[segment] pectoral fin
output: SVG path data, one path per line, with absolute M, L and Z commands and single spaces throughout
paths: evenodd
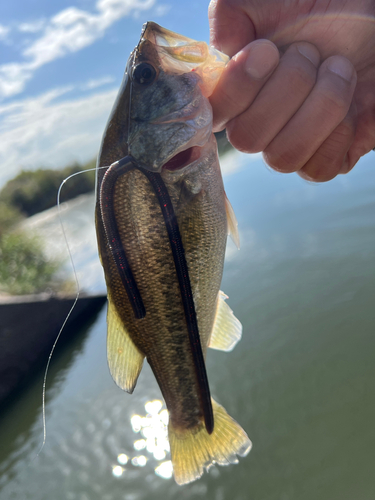
M 108 297 L 108 302 L 107 323 L 108 327 L 107 336 L 107 358 L 110 372 L 116 384 L 122 389 L 129 393 L 133 392 L 135 386 L 143 365 L 144 355 L 140 352 L 131 339 L 120 318 L 115 307 Z
M 227 218 L 228 229 L 228 233 L 238 249 L 240 248 L 240 241 L 238 229 L 238 223 L 233 209 L 225 193 L 225 206 Z
M 219 350 L 228 351 L 232 350 L 241 338 L 242 334 L 242 326 L 239 320 L 235 317 L 231 308 L 227 305 L 225 301 L 228 297 L 220 290 L 217 300 L 217 308 L 213 328 L 208 346 L 208 347 Z

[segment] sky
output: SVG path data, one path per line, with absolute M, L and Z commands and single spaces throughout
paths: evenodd
M 0 187 L 22 169 L 33 169 L 41 167 L 61 167 L 74 162 L 86 162 L 96 156 L 104 128 L 122 78 L 126 63 L 130 53 L 138 42 L 143 23 L 152 20 L 167 28 L 195 39 L 208 41 L 209 33 L 207 14 L 209 0 L 100 0 L 10 0 L 0 2 Z

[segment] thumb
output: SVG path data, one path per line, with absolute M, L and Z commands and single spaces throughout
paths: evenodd
M 232 56 L 238 52 L 255 38 L 255 31 L 254 26 L 250 18 L 244 11 L 242 5 L 244 3 L 239 0 L 211 0 L 209 5 L 208 14 L 210 29 L 210 43 L 219 50 L 230 56 Z

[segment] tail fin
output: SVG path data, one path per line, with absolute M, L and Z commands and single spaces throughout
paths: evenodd
M 202 476 L 204 469 L 208 470 L 210 466 L 214 464 L 223 465 L 228 465 L 232 463 L 238 463 L 237 456 L 246 456 L 251 448 L 252 444 L 244 430 L 240 427 L 238 423 L 230 417 L 222 406 L 212 400 L 214 416 L 214 429 L 211 435 L 207 433 L 203 421 L 201 427 L 182 431 L 173 428 L 170 419 L 169 424 L 169 439 L 175 480 L 180 485 L 191 482 Z

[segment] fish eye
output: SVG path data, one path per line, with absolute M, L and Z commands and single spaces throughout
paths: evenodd
M 154 67 L 148 63 L 144 62 L 139 64 L 134 68 L 133 73 L 133 80 L 140 84 L 148 84 L 152 83 L 155 79 L 156 75 L 156 71 Z

